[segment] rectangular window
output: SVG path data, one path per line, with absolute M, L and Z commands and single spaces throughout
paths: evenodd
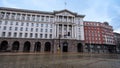
M 34 23 L 31 23 L 31 26 L 34 26 Z
M 8 21 L 5 21 L 5 25 L 9 24 L 8 23 Z
M 19 30 L 17 29 L 19 28 L 15 27 L 15 31 Z
M 41 29 L 41 32 L 43 32 L 43 29 Z
M 26 28 L 26 31 L 28 31 L 28 28 Z
M 5 37 L 5 34 L 7 33 L 3 32 L 2 33 L 2 37 Z
M 45 38 L 47 38 L 47 34 L 45 34 Z
M 43 24 L 41 24 L 41 27 L 43 27 Z
M 52 38 L 52 34 L 50 34 L 50 38 Z
M 43 34 L 40 34 L 40 38 L 43 38 Z
M 21 22 L 21 26 L 25 25 L 23 24 L 25 23 Z
M 36 32 L 38 32 L 38 28 L 36 28 Z
M 20 32 L 19 37 L 22 37 L 22 33 L 21 34 Z
M 13 22 L 11 20 L 10 25 L 13 25 Z
M 27 37 L 28 33 L 25 33 L 25 37 Z
M 33 28 L 31 28 L 31 33 L 33 30 Z
M 18 25 L 18 22 L 16 22 L 16 25 Z
M 26 23 L 26 26 L 29 26 L 29 23 Z
M 21 26 L 20 31 L 23 31 L 23 27 L 22 28 Z
M 31 39 L 33 36 L 33 34 L 31 32 L 30 35 Z
M 6 26 L 4 26 L 3 30 L 6 30 Z
M 2 23 L 2 21 L 0 21 L 0 26 Z
M 14 36 L 15 37 L 17 37 L 17 33 L 15 31 Z
M 50 33 L 52 33 L 52 29 L 50 29 Z
M 47 29 L 45 29 L 45 32 L 47 32 Z
M 9 30 L 12 30 L 12 27 L 9 27 Z
M 39 37 L 38 36 L 37 32 L 35 35 L 35 38 Z
M 11 37 L 11 32 L 8 32 L 8 37 Z

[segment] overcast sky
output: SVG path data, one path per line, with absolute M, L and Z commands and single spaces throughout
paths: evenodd
M 76 13 L 81 14 L 86 15 L 84 19 L 86 21 L 93 21 L 102 22 L 106 21 L 110 23 L 109 24 L 113 26 L 115 32 L 119 32 L 120 34 L 120 0 L 5 0 L 0 0 L 0 7 L 9 7 L 16 8 L 27 9 L 34 10 L 47 11 L 51 11 L 51 12 L 55 10 L 61 10 L 65 9 L 65 8 L 69 10 L 73 12 L 78 12 Z M 67 5 L 66 3 L 66 8 L 65 6 L 65 1 L 66 1 Z

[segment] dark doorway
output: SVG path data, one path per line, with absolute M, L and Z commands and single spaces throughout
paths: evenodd
M 82 50 L 83 47 L 81 43 L 78 43 L 77 48 L 78 53 L 79 52 L 83 52 L 83 48 Z
M 3 52 L 7 51 L 8 46 L 8 42 L 6 41 L 2 41 L 0 47 L 0 51 Z
M 37 42 L 35 43 L 34 52 L 40 52 L 41 48 L 41 43 L 39 42 Z
M 24 45 L 23 52 L 30 52 L 30 41 L 29 43 L 28 41 L 24 43 Z
M 12 44 L 12 51 L 17 52 L 19 49 L 19 43 L 20 42 L 16 41 Z
M 50 42 L 46 42 L 45 45 L 45 49 L 43 49 L 47 52 L 50 52 L 51 50 L 51 46 Z
M 65 42 L 63 44 L 63 52 L 68 52 L 68 44 L 69 43 Z

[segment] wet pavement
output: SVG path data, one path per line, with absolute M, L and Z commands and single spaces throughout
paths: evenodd
M 118 54 L 96 54 L 80 53 L 71 53 L 55 54 L 38 54 L 40 53 L 34 54 L 35 53 L 31 54 L 28 53 L 24 54 L 15 54 L 11 53 L 13 54 L 0 54 L 0 68 L 119 68 L 120 64 L 120 55 Z

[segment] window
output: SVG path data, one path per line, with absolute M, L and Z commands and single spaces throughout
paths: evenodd
M 26 28 L 26 31 L 28 31 L 28 28 Z
M 2 33 L 2 37 L 5 37 L 5 34 L 7 33 L 3 32 Z
M 28 33 L 25 33 L 25 37 L 27 37 Z
M 51 23 L 50 28 L 52 28 L 52 24 Z
M 8 21 L 5 21 L 5 25 L 9 24 L 8 23 Z
M 18 22 L 16 22 L 16 25 L 18 25 Z
M 43 38 L 43 34 L 40 34 L 40 38 Z
M 30 35 L 31 39 L 33 36 L 33 34 L 31 32 Z
M 41 24 L 41 27 L 43 27 L 43 24 Z
M 36 28 L 36 32 L 38 32 L 38 28 Z
M 44 16 L 42 16 L 41 19 L 41 21 L 44 21 Z
M 26 26 L 29 26 L 29 23 L 26 23 Z
M 17 33 L 15 31 L 14 36 L 15 37 L 17 37 Z
M 52 34 L 50 34 L 50 38 L 52 38 Z
M 11 20 L 10 25 L 13 25 L 13 22 Z
M 37 23 L 36 26 L 37 27 L 40 25 Z
M 20 32 L 19 37 L 22 37 L 22 33 L 21 34 Z
M 12 30 L 12 27 L 9 27 L 9 30 Z
M 20 31 L 23 31 L 23 27 L 22 28 L 21 26 Z
M 46 27 L 48 27 L 48 24 L 46 24 Z
M 8 32 L 8 37 L 11 37 L 11 32 Z
M 2 23 L 2 21 L 0 21 L 0 26 Z
M 33 28 L 31 28 L 31 31 L 33 31 Z
M 34 26 L 34 23 L 31 23 L 31 26 Z
M 47 38 L 47 34 L 45 34 L 45 38 Z
M 52 33 L 52 29 L 50 29 L 50 33 Z
M 41 32 L 43 32 L 43 29 L 41 29 Z
M 6 30 L 6 26 L 4 26 L 3 30 Z
M 35 35 L 35 38 L 39 37 L 38 36 L 37 32 Z
M 21 26 L 25 25 L 23 24 L 25 23 L 21 22 Z
M 19 30 L 17 29 L 19 28 L 15 27 L 15 31 Z
M 45 32 L 47 32 L 47 29 L 45 29 Z

